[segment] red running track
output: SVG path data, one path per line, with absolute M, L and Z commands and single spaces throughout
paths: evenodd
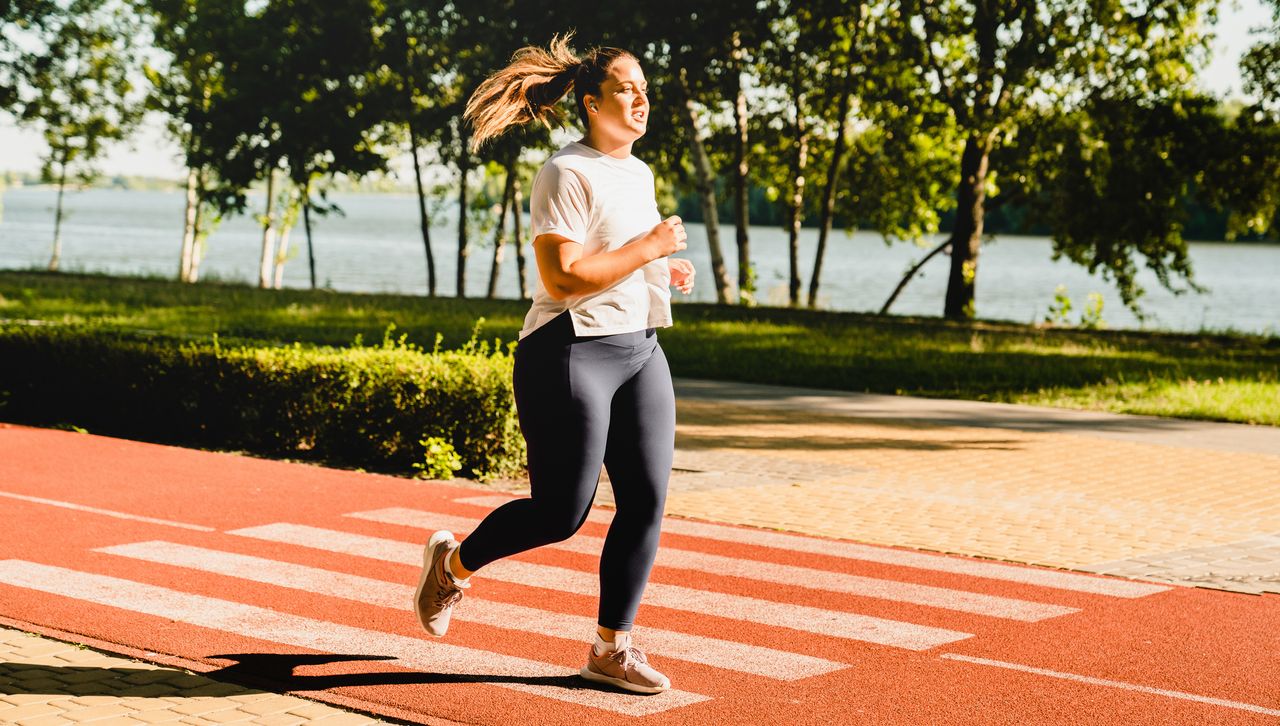
M 483 490 L 0 424 L 0 618 L 8 623 L 243 682 L 398 718 L 428 722 L 577 724 L 621 718 L 664 724 L 830 723 L 1278 723 L 1280 714 L 1280 600 L 1130 581 L 672 519 L 665 524 L 660 558 L 638 618 L 636 640 L 673 680 L 673 692 L 641 697 L 592 687 L 577 677 L 593 622 L 596 553 L 611 513 L 597 509 L 576 539 L 487 567 L 465 598 L 446 639 L 421 634 L 409 605 L 422 544 L 437 525 L 462 533 L 504 497 Z

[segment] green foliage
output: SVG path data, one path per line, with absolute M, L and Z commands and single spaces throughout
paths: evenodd
M 127 138 L 141 119 L 142 105 L 132 84 L 131 70 L 135 65 L 138 51 L 135 44 L 140 24 L 123 2 L 115 0 L 74 0 L 56 16 L 58 23 L 46 32 L 44 49 L 33 63 L 18 92 L 22 106 L 21 123 L 40 129 L 47 145 L 42 174 L 45 180 L 63 185 L 69 181 L 87 183 L 99 176 L 94 164 L 109 143 Z
M 1225 380 L 1222 393 L 1183 410 L 1174 396 L 1159 414 L 1280 424 L 1280 338 L 1242 335 L 1149 333 L 1129 331 L 1057 329 L 1008 324 L 947 322 L 939 320 L 759 307 L 750 309 L 681 302 L 675 309 L 676 325 L 659 332 L 663 347 L 676 376 L 847 390 L 1085 407 L 1130 412 L 1185 380 Z M 88 325 L 105 332 L 133 329 L 162 330 L 167 335 L 221 336 L 333 346 L 349 345 L 354 338 L 385 341 L 388 322 L 396 321 L 390 342 L 440 351 L 471 346 L 499 360 L 499 346 L 482 343 L 475 322 L 483 316 L 485 335 L 514 341 L 528 306 L 520 301 L 319 293 L 302 290 L 263 291 L 240 285 L 182 285 L 171 281 L 30 273 L 0 272 L 0 317 Z M 415 444 L 424 433 L 444 435 L 438 427 L 422 424 L 411 430 Z M 101 400 L 101 392 L 90 383 L 81 383 L 84 401 Z M 511 416 L 509 436 L 518 438 L 518 424 Z M 110 412 L 121 408 L 109 401 L 103 404 Z M 403 469 L 422 459 L 418 452 Z M 460 453 L 467 449 L 453 438 Z
M 1049 308 L 1048 313 L 1044 319 L 1044 323 L 1055 326 L 1071 326 L 1070 318 L 1074 305 L 1065 285 L 1058 285 L 1055 289 L 1054 299 Z M 1087 297 L 1087 303 L 1080 312 L 1080 317 L 1077 324 L 1080 328 L 1088 330 L 1098 330 L 1107 327 L 1103 318 L 1104 298 L 1099 292 L 1090 292 Z
M 425 448 L 425 457 L 423 462 L 414 463 L 414 469 L 419 471 L 422 477 L 430 479 L 451 479 L 463 466 L 462 460 L 452 445 L 445 439 L 441 437 L 429 437 L 418 442 Z
M 473 346 L 467 351 L 428 353 L 402 339 L 371 347 L 336 348 L 301 344 L 277 345 L 213 338 L 187 339 L 86 327 L 10 325 L 0 328 L 0 353 L 11 372 L 2 384 L 9 397 L 4 416 L 10 420 L 47 425 L 69 421 L 97 433 L 311 460 L 381 471 L 408 472 L 431 456 L 440 461 L 440 450 L 430 455 L 422 431 L 433 432 L 457 452 L 460 468 L 479 478 L 513 475 L 523 467 L 524 450 L 511 398 L 511 358 L 506 352 Z
M 1055 289 L 1054 299 L 1044 320 L 1047 323 L 1055 325 L 1065 325 L 1069 323 L 1069 319 L 1072 308 L 1072 302 L 1065 285 L 1058 285 Z
M 1080 327 L 1085 329 L 1096 330 L 1106 327 L 1106 323 L 1103 317 L 1104 299 L 1100 292 L 1090 292 L 1088 295 L 1088 302 L 1082 311 L 1080 323 Z

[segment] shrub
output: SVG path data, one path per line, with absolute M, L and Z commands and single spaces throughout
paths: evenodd
M 428 351 L 389 338 L 380 345 L 345 348 L 177 338 L 79 327 L 11 325 L 0 327 L 0 392 L 6 419 L 41 425 L 69 422 L 100 434 L 314 460 L 375 470 L 408 473 L 427 458 L 424 435 L 439 437 L 458 452 L 463 470 L 480 479 L 517 474 L 524 466 L 525 452 L 513 406 L 510 350 L 473 342 L 461 351 Z

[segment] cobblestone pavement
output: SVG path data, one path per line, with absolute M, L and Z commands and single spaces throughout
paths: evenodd
M 307 723 L 328 726 L 364 726 L 386 722 L 295 697 L 260 691 L 214 680 L 177 669 L 167 668 L 0 626 L 0 723 L 18 726 L 60 726 L 84 723 L 99 725 L 154 724 L 188 724 L 194 726 L 232 723 L 283 726 Z

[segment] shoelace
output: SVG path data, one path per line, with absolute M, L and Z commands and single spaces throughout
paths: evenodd
M 454 587 L 445 587 L 437 590 L 436 595 L 436 607 L 443 608 L 451 607 L 460 601 L 463 597 L 463 593 L 461 589 Z
M 634 664 L 647 664 L 647 659 L 643 652 L 636 648 L 628 646 L 627 648 L 615 651 L 609 655 L 609 659 L 618 662 L 625 672 Z

